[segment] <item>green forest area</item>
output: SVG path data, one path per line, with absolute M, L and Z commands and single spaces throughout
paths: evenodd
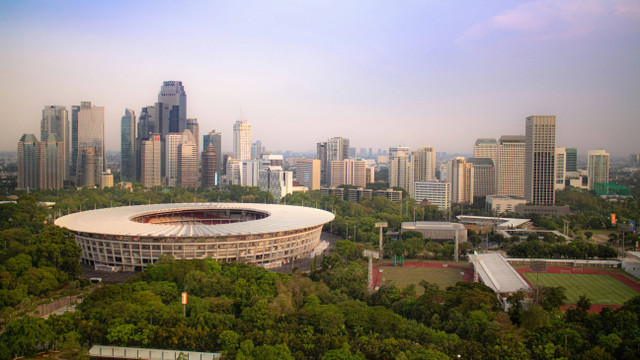
M 60 350 L 60 358 L 86 359 L 86 349 L 93 344 L 220 352 L 227 358 L 248 359 L 448 359 L 452 358 L 475 359 L 640 359 L 640 296 L 635 296 L 617 310 L 606 308 L 598 314 L 588 313 L 592 300 L 579 296 L 576 307 L 563 312 L 559 309 L 567 300 L 567 291 L 560 287 L 543 287 L 537 303 L 528 304 L 525 294 L 517 293 L 508 300 L 514 305 L 508 313 L 501 312 L 495 293 L 483 284 L 460 282 L 445 289 L 425 281 L 401 289 L 387 282 L 371 295 L 367 292 L 367 264 L 360 256 L 364 248 L 376 248 L 379 234 L 374 223 L 386 220 L 389 230 L 399 230 L 402 221 L 446 219 L 448 215 L 431 206 L 420 206 L 409 197 L 396 204 L 384 198 L 363 199 L 358 205 L 315 192 L 288 195 L 280 203 L 323 208 L 333 212 L 337 218 L 323 229 L 349 241 L 337 241 L 333 250 L 313 265 L 310 273 L 279 274 L 246 264 L 222 263 L 208 259 L 186 261 L 162 258 L 125 283 L 98 287 L 78 278 L 80 251 L 69 231 L 51 225 L 54 217 L 81 210 L 133 204 L 204 201 L 275 202 L 272 196 L 255 188 L 240 187 L 197 193 L 179 189 L 156 189 L 147 192 L 138 187 L 130 191 L 122 189 L 75 189 L 21 194 L 17 202 L 0 204 L 0 317 L 0 360 L 34 355 L 41 350 Z M 633 186 L 634 197 L 612 203 L 590 193 L 569 188 L 557 193 L 558 203 L 571 205 L 575 213 L 565 218 L 531 218 L 536 226 L 562 230 L 563 220 L 569 219 L 573 241 L 565 242 L 554 237 L 504 240 L 496 233 L 485 234 L 510 255 L 526 257 L 614 258 L 620 232 L 608 223 L 610 213 L 617 213 L 621 222 L 638 218 L 638 188 Z M 412 258 L 452 259 L 453 244 L 424 241 L 415 233 L 407 232 L 398 240 L 385 242 L 385 255 Z M 33 309 L 38 303 L 70 294 L 85 294 L 76 311 L 41 319 Z M 484 234 L 469 233 L 469 242 L 459 247 L 462 255 L 475 249 Z M 588 234 L 592 230 L 609 232 L 609 243 L 594 243 Z M 179 299 L 183 290 L 190 294 L 185 316 Z M 464 209 L 464 213 L 485 214 L 479 206 Z M 40 200 L 56 202 L 52 208 L 37 205 Z M 634 235 L 627 233 L 626 237 L 631 244 Z

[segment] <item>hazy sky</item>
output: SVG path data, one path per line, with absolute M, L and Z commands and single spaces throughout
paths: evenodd
M 465 1 L 217 1 L 188 2 L 156 1 L 88 1 L 68 2 L 0 1 L 0 114 L 0 150 L 14 150 L 22 133 L 39 133 L 42 106 L 51 104 L 71 106 L 86 100 L 105 107 L 106 149 L 119 150 L 120 119 L 127 107 L 139 114 L 141 107 L 154 103 L 163 80 L 182 80 L 187 93 L 188 116 L 198 118 L 201 133 L 214 129 L 223 132 L 223 149 L 231 150 L 232 123 L 240 116 L 240 108 L 252 124 L 254 140 L 260 139 L 269 150 L 314 150 L 316 142 L 335 136 L 350 137 L 352 147 L 433 146 L 437 151 L 471 152 L 475 138 L 524 133 L 525 116 L 536 114 L 557 115 L 558 146 L 575 146 L 582 152 L 601 147 L 618 156 L 640 151 L 637 128 L 640 124 L 640 0 Z

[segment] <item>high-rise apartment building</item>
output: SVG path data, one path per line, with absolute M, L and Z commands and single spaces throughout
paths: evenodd
M 177 180 L 177 186 L 184 188 L 192 188 L 194 189 L 198 187 L 198 147 L 195 138 L 189 129 L 185 129 L 181 134 L 178 147 L 177 160 L 177 171 L 178 175 Z
M 53 189 L 59 189 L 63 188 L 65 170 L 64 165 L 65 158 L 64 154 L 66 149 L 63 142 L 58 140 L 57 134 L 53 133 L 48 133 L 43 137 L 41 142 L 37 143 L 36 154 L 37 158 L 39 183 L 39 188 L 44 190 Z
M 18 142 L 17 154 L 18 176 L 17 180 L 19 189 L 34 189 L 39 187 L 39 182 L 38 173 L 39 167 L 37 161 L 38 160 L 37 153 L 37 146 L 38 142 L 36 136 L 32 134 L 24 134 Z
M 172 187 L 178 186 L 178 149 L 182 135 L 178 133 L 169 133 L 164 138 L 164 168 L 165 178 L 164 182 L 167 186 Z
M 432 147 L 424 146 L 418 149 L 418 150 L 411 152 L 411 159 L 414 175 L 414 182 L 422 182 L 436 180 L 436 152 Z
M 77 163 L 76 168 L 76 186 L 93 186 L 97 185 L 101 175 L 105 170 L 104 133 L 104 107 L 95 106 L 87 101 L 83 101 L 79 107 L 72 107 L 72 122 L 76 122 L 76 132 L 77 145 L 71 145 L 76 152 Z M 87 173 L 84 161 L 88 161 L 93 168 L 95 173 L 90 177 Z M 90 159 L 90 154 L 94 155 L 95 159 Z M 91 151 L 84 151 L 89 148 L 94 149 Z
M 319 190 L 321 186 L 320 178 L 321 170 L 321 161 L 318 159 L 297 159 L 296 162 L 296 179 L 310 190 Z
M 215 148 L 210 142 L 206 147 L 202 153 L 201 158 L 201 178 L 202 188 L 206 190 L 216 187 L 217 156 Z
M 588 190 L 594 190 L 595 184 L 598 183 L 609 183 L 609 163 L 610 157 L 608 153 L 604 150 L 588 150 Z
M 503 195 L 524 198 L 524 183 L 525 161 L 525 136 L 511 135 L 505 135 L 500 138 L 498 150 L 497 183 L 497 195 Z
M 222 142 L 222 134 L 213 130 L 203 136 L 203 147 L 206 148 L 210 144 L 212 144 L 215 150 L 216 156 L 216 180 L 215 185 L 218 185 L 223 174 L 223 165 Z
M 158 94 L 158 101 L 155 106 L 155 118 L 159 126 L 159 131 L 163 137 L 170 133 L 180 133 L 186 129 L 187 109 L 187 100 L 185 91 L 181 81 L 164 81 L 162 86 Z
M 409 194 L 413 194 L 414 176 L 412 166 L 409 160 L 408 152 L 397 152 L 389 159 L 389 175 L 390 187 L 403 187 Z
M 136 124 L 136 119 L 135 112 L 130 109 L 125 109 L 125 113 L 121 120 L 121 181 L 126 182 L 136 182 L 136 138 L 135 134 Z
M 260 140 L 258 140 L 251 144 L 251 159 L 252 159 L 256 160 L 261 158 L 264 151 L 264 148 Z
M 473 185 L 474 187 L 473 198 L 483 198 L 487 195 L 495 195 L 496 193 L 495 167 L 493 161 L 489 158 L 476 158 L 475 157 L 467 159 L 467 162 L 473 165 L 474 178 Z
M 556 117 L 553 115 L 534 115 L 526 118 L 525 137 L 526 137 L 525 150 L 525 198 L 529 203 L 543 205 L 553 205 L 555 201 L 555 192 L 554 188 L 555 172 L 556 126 Z
M 389 148 L 388 155 L 390 159 L 394 156 L 395 156 L 401 153 L 406 155 L 409 156 L 410 151 L 409 147 L 405 146 L 397 145 L 399 146 L 391 147 Z
M 368 176 L 366 161 L 362 160 L 346 159 L 339 161 L 333 161 L 331 164 L 331 187 L 336 187 L 342 185 L 352 185 L 360 187 L 366 187 Z
M 233 158 L 240 161 L 247 160 L 251 160 L 251 124 L 245 119 L 240 119 L 235 122 L 233 129 Z
M 70 164 L 71 130 L 69 119 L 68 112 L 65 106 L 55 106 L 45 106 L 42 112 L 41 129 L 40 138 L 43 139 L 50 133 L 56 134 L 57 142 L 63 145 L 63 165 L 64 171 L 63 175 L 65 180 L 69 179 Z
M 162 162 L 161 158 L 162 148 L 161 134 L 157 133 L 155 134 L 149 134 L 149 140 L 141 140 L 141 149 L 140 153 L 141 163 L 141 181 L 145 188 L 151 188 L 162 185 L 162 178 L 161 174 Z
M 566 156 L 566 172 L 576 173 L 578 171 L 577 166 L 577 149 L 575 148 L 565 148 Z
M 328 183 L 332 183 L 331 175 L 332 167 L 331 165 L 333 161 L 341 161 L 349 158 L 350 143 L 349 139 L 341 137 L 335 137 L 327 140 L 327 171 Z
M 555 171 L 554 190 L 561 190 L 565 188 L 566 174 L 566 165 L 567 165 L 566 161 L 567 155 L 566 148 L 556 148 L 555 155 Z
M 464 157 L 457 157 L 450 160 L 447 169 L 447 182 L 451 184 L 451 201 L 454 203 L 473 204 L 474 187 L 474 169 L 472 164 L 465 161 Z
M 427 181 L 425 182 L 416 182 L 414 185 L 414 191 L 413 198 L 415 198 L 418 203 L 426 200 L 433 205 L 437 206 L 439 210 L 445 210 L 449 209 L 451 201 L 451 184 L 447 182 L 433 181 Z

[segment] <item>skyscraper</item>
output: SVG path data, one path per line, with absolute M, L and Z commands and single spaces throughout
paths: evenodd
M 566 172 L 566 164 L 567 166 L 566 159 L 567 155 L 566 148 L 556 148 L 555 155 L 555 170 L 554 189 L 561 190 L 565 188 Z
M 209 144 L 213 145 L 215 149 L 216 159 L 216 180 L 215 185 L 219 184 L 221 177 L 223 173 L 223 166 L 222 141 L 222 137 L 220 133 L 213 130 L 203 136 L 203 148 L 207 149 L 206 148 Z
M 199 137 L 199 125 L 197 119 L 198 118 L 190 118 L 186 120 L 186 128 L 190 130 L 195 140 L 196 144 L 197 151 L 199 152 L 200 147 L 199 146 L 200 142 Z
M 70 133 L 71 129 L 69 121 L 68 112 L 65 106 L 55 106 L 45 106 L 42 111 L 41 130 L 40 138 L 44 139 L 48 133 L 52 133 L 56 134 L 57 142 L 63 145 L 63 175 L 65 180 L 69 179 L 70 163 L 70 156 L 71 138 Z
M 337 187 L 341 185 L 353 185 L 364 188 L 367 182 L 367 170 L 366 161 L 362 160 L 346 159 L 339 161 L 333 161 L 331 164 L 332 168 L 331 173 L 332 173 L 331 180 L 331 187 Z
M 610 157 L 608 153 L 604 150 L 588 150 L 588 190 L 594 190 L 595 184 L 598 183 L 609 183 L 609 163 Z
M 320 176 L 321 186 L 328 186 L 328 172 L 329 172 L 328 168 L 327 155 L 327 142 L 318 142 L 317 145 L 317 155 L 316 159 L 320 160 Z
M 185 129 L 181 135 L 178 147 L 178 167 L 177 171 L 178 175 L 178 186 L 184 188 L 197 188 L 198 184 L 198 148 L 194 137 L 189 129 Z
M 264 153 L 264 148 L 260 140 L 258 140 L 253 143 L 252 142 L 251 151 L 251 159 L 252 159 L 256 160 L 261 158 L 263 151 Z
M 432 147 L 424 146 L 418 149 L 418 150 L 411 152 L 411 159 L 414 175 L 414 182 L 422 182 L 436 180 L 436 152 Z
M 177 133 L 169 133 L 164 138 L 164 170 L 165 178 L 164 182 L 167 186 L 172 187 L 178 186 L 178 164 L 179 158 L 178 153 L 178 149 L 182 135 L 183 134 Z
M 525 135 L 526 139 L 525 148 L 525 198 L 529 203 L 542 205 L 546 204 L 553 205 L 555 201 L 555 192 L 554 188 L 555 172 L 556 126 L 556 117 L 552 115 L 534 115 L 526 118 L 526 124 Z
M 216 150 L 212 143 L 208 143 L 208 144 L 202 153 L 201 158 L 202 165 L 201 168 L 201 180 L 203 189 L 210 189 L 216 186 L 217 155 Z
M 79 161 L 82 165 L 78 167 L 77 183 L 81 186 L 93 187 L 97 185 L 101 175 L 102 175 L 102 172 L 98 173 L 96 163 L 97 163 L 97 159 L 94 147 L 86 147 L 81 149 Z
M 187 104 L 186 93 L 181 81 L 164 81 L 159 93 L 158 94 L 158 103 L 155 104 L 156 118 L 159 124 L 159 130 L 162 136 L 172 133 L 181 133 L 186 128 L 187 108 Z
M 95 186 L 102 173 L 105 169 L 104 136 L 104 107 L 93 106 L 90 102 L 84 100 L 78 108 L 72 107 L 72 120 L 74 120 L 73 112 L 77 110 L 77 155 L 76 175 L 80 175 L 81 181 L 76 180 L 76 186 Z M 87 176 L 84 165 L 83 160 L 88 158 L 90 153 L 95 157 L 92 166 L 95 172 L 94 176 Z M 93 152 L 84 152 L 83 151 L 88 148 L 92 148 Z
M 121 181 L 128 182 L 136 182 L 136 149 L 135 145 L 136 135 L 135 137 L 136 119 L 135 112 L 129 109 L 125 109 L 125 113 L 121 120 Z
M 498 145 L 496 139 L 490 138 L 478 138 L 474 145 L 474 158 L 487 158 L 492 160 L 495 167 L 497 163 Z
M 318 159 L 298 159 L 296 162 L 296 175 L 297 181 L 301 183 L 305 186 L 310 190 L 320 190 L 320 185 L 321 161 Z
M 331 178 L 332 165 L 331 165 L 333 161 L 341 161 L 349 158 L 349 139 L 340 137 L 329 138 L 326 144 L 326 159 L 327 163 L 326 167 L 327 175 L 327 184 L 334 182 Z
M 141 149 L 140 153 L 141 163 L 141 175 L 140 179 L 146 189 L 162 185 L 161 168 L 162 168 L 161 155 L 162 149 L 161 134 L 149 134 L 149 140 L 141 140 Z
M 149 139 L 150 134 L 159 133 L 157 119 L 155 118 L 156 114 L 155 106 L 148 106 L 142 108 L 138 121 L 137 139 L 141 140 L 145 140 Z
M 510 135 L 500 137 L 498 151 L 497 184 L 497 194 L 510 196 L 524 198 L 525 146 L 526 136 Z
M 235 122 L 233 129 L 233 158 L 240 161 L 247 160 L 251 160 L 251 124 L 245 119 L 240 119 Z
M 578 171 L 577 168 L 577 149 L 575 148 L 565 148 L 566 154 L 566 171 L 568 172 L 572 172 L 574 173 Z
M 473 198 L 483 198 L 487 195 L 496 195 L 496 190 L 495 169 L 493 161 L 488 158 L 474 158 L 476 157 L 467 159 L 468 163 L 472 164 L 474 175 L 473 185 L 474 187 Z
M 24 134 L 19 141 L 17 151 L 18 178 L 17 180 L 19 189 L 34 189 L 39 187 L 37 156 L 36 152 L 37 150 L 37 138 L 32 134 Z
M 59 189 L 63 188 L 65 171 L 64 169 L 65 151 L 64 142 L 58 141 L 57 134 L 53 133 L 46 133 L 41 142 L 37 143 L 36 153 L 37 159 L 39 183 L 39 188 L 44 190 L 53 189 Z
M 447 171 L 447 180 L 451 185 L 451 201 L 455 203 L 461 203 L 472 204 L 473 202 L 474 188 L 474 169 L 472 164 L 465 161 L 464 157 L 457 157 L 449 161 Z
M 408 153 L 404 152 L 397 152 L 389 161 L 389 177 L 390 187 L 401 187 L 406 190 L 409 194 L 413 194 L 414 177 L 412 167 L 409 158 Z
M 72 106 L 71 109 L 71 160 L 69 166 L 69 178 L 75 180 L 76 175 L 77 171 L 78 155 L 78 117 L 80 110 L 80 106 Z

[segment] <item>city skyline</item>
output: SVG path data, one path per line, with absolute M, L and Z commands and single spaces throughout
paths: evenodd
M 335 136 L 349 138 L 351 147 L 386 148 L 400 144 L 416 149 L 424 144 L 448 153 L 471 153 L 476 138 L 498 138 L 503 134 L 524 135 L 523 119 L 531 115 L 554 114 L 558 118 L 557 147 L 576 147 L 583 156 L 590 149 L 604 148 L 613 156 L 623 156 L 640 151 L 629 128 L 638 124 L 640 84 L 640 27 L 640 3 L 629 1 L 552 2 L 548 1 L 509 2 L 473 8 L 456 1 L 443 4 L 408 3 L 403 7 L 369 3 L 272 6 L 267 4 L 198 4 L 173 9 L 168 3 L 128 3 L 91 4 L 68 2 L 56 4 L 24 2 L 0 4 L 0 51 L 4 65 L 0 72 L 5 85 L 1 91 L 0 125 L 7 136 L 0 139 L 0 150 L 15 151 L 15 142 L 25 133 L 37 134 L 44 105 L 72 106 L 86 100 L 104 107 L 106 150 L 120 149 L 120 118 L 127 107 L 137 112 L 155 102 L 158 86 L 164 81 L 182 81 L 189 98 L 188 118 L 198 118 L 202 134 L 215 130 L 231 136 L 234 121 L 243 116 L 251 120 L 253 137 L 262 141 L 272 151 L 313 151 L 316 143 Z M 223 140 L 223 152 L 230 153 L 232 145 L 230 136 Z M 158 37 L 167 41 L 163 46 L 150 46 Z M 171 18 L 171 30 L 164 25 Z

